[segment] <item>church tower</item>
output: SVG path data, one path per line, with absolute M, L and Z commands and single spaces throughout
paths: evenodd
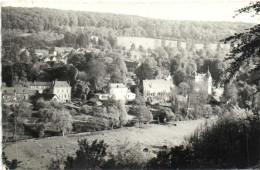
M 212 78 L 208 67 L 208 70 L 206 74 L 197 74 L 199 73 L 195 72 L 195 77 L 194 79 L 195 83 L 195 91 L 199 91 L 201 90 L 207 92 L 207 94 L 211 95 L 212 93 Z
M 207 82 L 207 88 L 208 94 L 212 94 L 212 79 L 211 75 L 209 71 L 209 67 L 208 70 L 206 74 Z

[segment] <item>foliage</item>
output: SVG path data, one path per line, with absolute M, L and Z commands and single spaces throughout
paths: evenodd
M 207 73 L 208 69 L 211 74 L 212 78 L 215 82 L 216 85 L 220 83 L 221 83 L 222 79 L 223 74 L 224 75 L 226 67 L 227 67 L 227 64 L 220 59 L 205 59 L 203 65 L 199 68 L 199 72 Z
M 172 111 L 170 108 L 162 107 L 158 109 L 160 110 L 159 111 L 155 113 L 153 113 L 153 117 L 155 120 L 159 119 L 159 121 L 165 123 L 171 120 L 176 120 L 176 116 Z
M 126 83 L 127 68 L 125 62 L 122 57 L 117 56 L 113 61 L 114 62 L 110 65 L 111 73 L 111 82 L 114 83 Z
M 231 104 L 235 104 L 236 105 L 237 103 L 238 93 L 237 95 L 238 91 L 235 83 L 229 83 L 225 84 L 225 86 L 223 95 L 225 98 L 227 102 L 228 100 Z
M 206 118 L 212 115 L 213 111 L 212 107 L 209 105 L 198 105 L 200 106 L 195 106 L 195 107 L 190 109 L 187 114 L 186 119 L 191 120 L 193 120 L 201 118 Z
M 38 99 L 40 100 L 36 102 L 41 104 L 40 110 L 37 113 L 40 118 L 40 121 L 44 124 L 44 128 L 55 130 L 59 131 L 60 132 L 64 135 L 72 130 L 72 117 L 69 111 L 65 109 L 64 105 L 63 105 L 60 103 L 52 101 L 53 102 L 47 102 L 42 99 Z M 43 129 L 38 129 L 41 130 Z
M 116 104 L 119 111 L 119 117 L 120 125 L 121 127 L 126 124 L 128 120 L 127 117 L 128 116 L 127 113 L 125 106 L 125 104 L 121 101 L 117 101 L 117 103 Z
M 107 80 L 106 81 L 107 71 L 107 67 L 103 61 L 98 59 L 97 60 L 93 59 L 88 63 L 87 67 L 89 69 L 85 72 L 88 74 L 88 79 L 92 87 L 92 89 L 96 90 L 100 90 L 104 87 L 105 87 Z
M 138 67 L 135 71 L 135 73 L 139 80 L 152 79 L 154 79 L 158 73 L 157 68 L 158 70 L 157 65 L 157 63 L 154 58 L 150 58 L 152 57 L 148 58 L 142 63 L 140 67 Z
M 101 141 L 96 140 L 91 143 L 93 144 L 89 144 L 89 143 L 86 139 L 82 139 L 84 140 L 78 141 L 79 148 L 76 152 L 76 157 L 74 158 L 68 156 L 66 162 L 65 161 L 66 166 L 65 169 L 87 169 L 101 168 L 105 162 L 105 156 L 107 155 L 107 151 L 106 151 L 108 146 L 107 145 L 104 141 L 101 140 Z
M 119 145 L 115 147 L 115 151 L 109 154 L 109 158 L 104 166 L 104 168 L 111 168 L 122 169 L 126 168 L 131 169 L 141 169 L 145 168 L 149 158 L 152 156 L 151 153 L 148 153 L 144 152 L 142 147 L 140 143 L 136 143 L 132 144 L 128 141 L 126 141 L 122 144 L 119 144 Z
M 236 34 L 225 39 L 224 40 L 225 43 L 230 43 L 232 47 L 229 57 L 226 59 L 232 62 L 230 66 L 227 70 L 229 74 L 227 74 L 226 81 L 229 81 L 231 77 L 232 77 L 238 73 L 240 69 L 248 68 L 249 69 L 246 71 L 253 72 L 257 71 L 259 75 L 260 64 L 259 55 L 260 57 L 260 52 L 259 48 L 260 38 L 259 34 L 260 30 L 260 26 L 259 24 L 252 27 L 246 31 L 245 32 Z M 260 14 L 259 13 L 260 2 L 251 2 L 250 5 L 239 10 L 238 9 L 238 13 L 251 12 L 255 12 L 256 15 Z M 258 76 L 258 81 L 260 80 Z
M 167 39 L 172 37 L 176 39 L 185 40 L 189 39 L 202 42 L 208 41 L 209 42 L 217 42 L 221 38 L 227 37 L 234 32 L 240 32 L 249 26 L 248 23 L 213 22 L 193 21 L 170 21 L 154 19 L 150 19 L 141 17 L 111 14 L 104 14 L 89 12 L 82 12 L 47 9 L 29 8 L 20 8 L 4 7 L 2 11 L 2 17 L 3 29 L 17 30 L 16 33 L 23 32 L 21 33 L 37 34 L 51 30 L 57 34 L 65 34 L 69 29 L 72 33 L 77 31 L 86 33 L 91 32 L 95 35 L 101 34 L 107 38 L 112 47 L 114 47 L 116 43 L 112 41 L 109 37 L 121 36 L 134 36 L 138 37 L 142 36 L 156 38 L 154 37 Z M 77 44 L 83 44 L 82 41 L 78 40 Z M 76 43 L 77 38 L 73 39 Z
M 140 124 L 141 123 L 148 123 L 148 124 L 153 120 L 153 116 L 148 107 L 144 105 L 141 105 L 137 107 L 135 111 L 136 113 L 137 118 Z
M 16 161 L 18 160 L 14 159 L 11 161 L 9 161 L 5 153 L 6 152 L 2 152 L 2 163 L 4 164 L 1 164 L 7 166 L 5 167 L 11 169 L 15 169 L 19 167 L 19 164 L 22 162 L 20 161 Z
M 152 158 L 148 163 L 148 168 L 153 169 L 184 169 L 193 168 L 193 161 L 194 157 L 193 156 L 193 152 L 189 147 L 185 148 L 185 147 L 181 145 L 182 146 L 176 146 L 173 148 L 170 149 L 172 150 L 168 153 L 164 150 L 159 151 L 156 158 Z
M 245 119 L 243 118 L 234 117 L 230 118 L 230 115 L 221 118 L 214 123 L 207 123 L 202 127 L 195 132 L 188 140 L 186 146 L 180 146 L 173 148 L 171 148 L 170 152 L 164 151 L 160 151 L 157 155 L 157 157 L 150 160 L 147 167 L 154 169 L 160 168 L 161 169 L 175 169 L 179 168 L 184 169 L 190 169 L 227 168 L 246 168 L 251 167 L 258 164 L 260 151 L 259 149 L 260 144 L 259 137 L 260 132 L 259 123 L 259 116 L 250 116 Z

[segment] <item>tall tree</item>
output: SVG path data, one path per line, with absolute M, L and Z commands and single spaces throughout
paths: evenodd
M 158 70 L 157 66 L 157 62 L 153 59 L 155 58 L 147 58 L 141 65 L 141 66 L 137 68 L 135 72 L 137 76 L 139 79 L 140 80 L 150 79 L 154 79 L 155 77 L 158 73 L 157 68 Z
M 254 72 L 258 72 L 259 75 L 260 73 L 260 46 L 259 48 L 260 40 L 260 24 L 258 24 L 253 27 L 242 33 L 236 34 L 227 38 L 223 40 L 226 43 L 230 43 L 232 48 L 229 57 L 226 59 L 232 62 L 230 66 L 227 70 L 228 74 L 227 73 L 226 81 L 228 81 L 237 74 L 241 67 L 242 68 L 246 68 L 244 67 L 250 68 L 251 73 Z M 260 11 L 260 3 L 258 0 L 257 2 L 253 2 L 249 4 L 249 6 L 242 8 L 237 11 L 237 15 L 241 13 L 248 13 L 253 12 L 256 14 L 253 16 L 258 16 L 258 15 Z M 258 82 L 260 79 L 260 77 L 258 77 Z

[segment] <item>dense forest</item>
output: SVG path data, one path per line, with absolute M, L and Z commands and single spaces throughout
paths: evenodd
M 76 33 L 83 32 L 85 33 L 90 32 L 94 35 L 103 36 L 110 36 L 114 37 L 121 36 L 132 36 L 166 39 L 183 40 L 181 41 L 191 40 L 202 43 L 208 42 L 215 43 L 224 38 L 243 31 L 254 24 L 242 23 L 218 22 L 194 21 L 176 21 L 153 19 L 136 16 L 103 13 L 85 12 L 40 8 L 24 8 L 4 7 L 2 10 L 2 25 L 3 39 L 19 35 L 26 36 L 34 34 L 40 35 L 42 39 L 49 40 L 54 40 L 61 39 L 66 32 Z

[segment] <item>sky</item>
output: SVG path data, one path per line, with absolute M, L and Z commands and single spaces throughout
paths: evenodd
M 234 18 L 235 11 L 250 4 L 250 0 L 159 0 L 105 0 L 101 1 L 87 0 L 24 0 L 2 0 L 1 6 L 26 7 L 35 7 L 52 8 L 68 10 L 88 11 L 95 12 L 112 13 L 119 14 L 136 15 L 146 17 L 159 19 L 176 20 L 185 20 L 208 21 L 222 21 L 241 22 L 260 23 L 260 17 L 253 17 L 249 14 L 243 14 L 238 16 Z

